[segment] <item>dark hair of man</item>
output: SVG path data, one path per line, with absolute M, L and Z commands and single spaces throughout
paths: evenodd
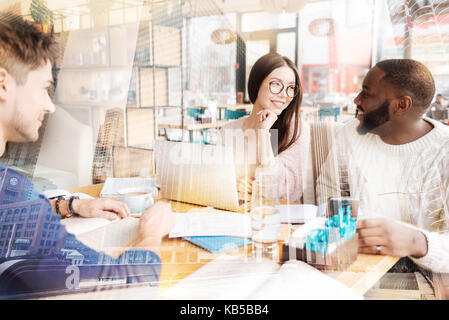
M 431 103 L 435 93 L 435 83 L 432 75 L 425 65 L 417 61 L 410 59 L 389 59 L 377 63 L 376 66 L 387 74 L 381 79 L 394 86 L 397 92 L 398 96 L 402 96 L 407 95 L 411 97 L 413 102 L 411 106 L 416 107 L 415 110 L 420 116 L 424 113 Z
M 277 152 L 280 153 L 288 148 L 298 139 L 300 131 L 299 125 L 300 121 L 300 107 L 302 100 L 302 94 L 303 94 L 298 71 L 294 63 L 288 58 L 275 53 L 269 53 L 258 59 L 253 66 L 249 75 L 248 84 L 248 92 L 250 100 L 254 105 L 257 98 L 260 86 L 266 77 L 274 70 L 280 67 L 287 66 L 293 70 L 295 75 L 295 84 L 298 88 L 298 93 L 292 100 L 285 110 L 281 113 L 275 123 L 273 124 L 272 129 L 278 129 L 278 138 L 279 144 Z M 289 138 L 289 129 L 294 116 L 294 122 L 293 135 Z
M 29 71 L 34 70 L 44 65 L 48 62 L 52 63 L 57 55 L 57 45 L 52 35 L 42 33 L 30 22 L 26 21 L 20 16 L 10 13 L 0 13 L 0 68 L 4 68 L 15 80 L 19 85 L 24 84 L 27 78 Z

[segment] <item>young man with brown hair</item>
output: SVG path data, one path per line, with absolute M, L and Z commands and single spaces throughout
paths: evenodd
M 22 293 L 44 292 L 49 290 L 78 289 L 77 286 L 64 288 L 68 275 L 61 268 L 71 264 L 64 252 L 76 252 L 83 262 L 84 273 L 98 279 L 126 274 L 134 264 L 140 263 L 141 268 L 134 273 L 157 281 L 160 273 L 161 263 L 159 256 L 161 241 L 174 224 L 174 218 L 169 205 L 165 203 L 157 203 L 145 212 L 140 219 L 137 237 L 130 249 L 117 259 L 105 259 L 105 255 L 89 248 L 80 242 L 59 223 L 61 216 L 54 213 L 55 203 L 52 204 L 35 190 L 30 181 L 15 171 L 0 163 L 0 296 Z M 15 15 L 0 13 L 0 155 L 4 154 L 6 142 L 29 142 L 38 140 L 38 131 L 46 114 L 54 112 L 54 106 L 49 96 L 49 91 L 53 85 L 52 66 L 56 50 L 56 45 L 52 36 L 41 33 L 30 23 Z M 58 209 L 63 217 L 69 211 L 76 212 L 85 217 L 95 216 L 111 219 L 118 216 L 126 217 L 130 214 L 127 206 L 117 201 L 96 199 L 94 200 L 72 200 L 74 203 L 61 203 Z M 26 272 L 16 272 L 11 269 L 15 263 L 28 263 Z M 115 267 L 107 263 L 102 265 L 100 261 L 113 261 L 118 265 L 124 264 L 126 268 Z M 47 270 L 49 261 L 53 261 L 51 273 Z M 22 256 L 17 260 L 16 255 Z

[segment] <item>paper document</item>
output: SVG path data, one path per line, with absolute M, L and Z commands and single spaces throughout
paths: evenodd
M 202 212 L 194 213 L 190 212 L 188 213 L 175 213 L 176 220 L 176 224 L 169 234 L 169 238 L 192 236 L 217 236 L 221 235 L 241 237 L 251 237 L 251 228 L 249 215 L 234 213 L 206 213 Z
M 116 220 L 112 222 L 106 219 L 100 218 L 89 218 L 73 217 L 66 219 L 62 219 L 61 222 L 66 228 L 67 232 L 74 234 L 78 240 L 93 249 L 99 252 L 101 251 L 115 258 L 119 256 L 122 252 L 126 251 L 136 238 L 138 233 L 139 219 L 131 217 Z
M 170 288 L 163 292 L 161 298 L 166 299 L 184 299 L 193 300 L 197 299 L 238 300 L 246 299 L 260 287 L 272 276 L 277 272 L 279 265 L 273 261 L 263 258 L 260 262 L 253 258 L 247 258 L 231 256 L 223 253 L 219 257 L 185 278 Z
M 258 300 L 317 300 L 362 300 L 363 296 L 357 294 L 348 287 L 324 273 L 302 261 L 294 261 L 292 260 L 287 262 L 280 268 L 278 273 L 274 274 L 263 286 L 256 291 L 248 298 Z
M 301 261 L 290 261 L 280 267 L 273 260 L 231 256 L 223 254 L 217 258 L 162 293 L 161 298 L 166 299 L 186 299 L 190 300 L 203 299 L 231 300 L 256 299 L 268 300 L 277 299 L 335 299 L 339 300 L 346 299 L 363 299 L 363 297 L 354 293 L 351 289 L 327 275 Z
M 290 205 L 280 205 L 279 207 L 281 218 L 281 223 L 304 223 L 318 217 L 322 216 L 324 209 L 325 211 L 325 206 L 318 206 L 309 204 L 299 205 L 294 205 L 288 204 Z
M 120 189 L 129 188 L 140 188 L 144 189 L 156 186 L 156 178 L 112 178 L 108 177 L 104 185 L 100 194 L 101 197 L 113 197 L 117 195 Z

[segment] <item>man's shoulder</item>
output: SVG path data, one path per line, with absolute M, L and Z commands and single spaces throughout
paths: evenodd
M 358 134 L 357 129 L 357 128 L 359 124 L 360 123 L 358 119 L 354 118 L 342 124 L 338 131 L 339 135 L 350 140 L 350 141 L 354 141 L 354 139 L 369 139 L 374 135 L 370 133 L 363 134 L 365 135 Z
M 448 138 L 449 140 L 449 126 L 437 120 L 425 117 L 424 116 L 424 120 L 430 123 L 433 127 L 433 129 L 427 134 L 430 134 L 436 138 L 436 142 L 440 142 L 445 143 Z

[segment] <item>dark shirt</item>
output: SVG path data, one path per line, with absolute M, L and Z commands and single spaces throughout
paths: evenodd
M 121 254 L 117 259 L 101 252 L 97 252 L 78 241 L 74 235 L 67 232 L 64 226 L 60 222 L 60 216 L 53 212 L 49 200 L 38 192 L 28 178 L 0 163 L 0 298 L 15 298 L 83 292 L 126 285 L 137 282 L 157 286 L 161 270 L 161 260 L 154 252 L 141 249 L 130 249 Z

